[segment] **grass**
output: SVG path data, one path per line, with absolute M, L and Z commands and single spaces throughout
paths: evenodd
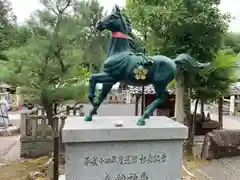
M 199 159 L 195 159 L 192 157 L 185 157 L 187 156 L 183 157 L 183 164 L 187 170 L 191 172 L 192 173 L 197 170 L 202 166 L 209 163 L 210 162 L 205 160 Z M 188 176 L 187 172 L 182 169 L 182 176 Z
M 48 160 L 50 158 L 46 156 L 47 157 L 43 157 L 35 159 L 21 160 L 15 161 L 0 168 L 0 180 L 30 180 L 29 176 L 30 172 L 42 172 L 44 171 L 43 166 Z M 44 178 L 44 180 L 50 180 L 50 178 Z M 50 172 L 49 174 L 51 174 Z

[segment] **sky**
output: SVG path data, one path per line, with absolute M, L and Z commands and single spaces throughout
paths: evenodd
M 14 13 L 16 14 L 18 18 L 18 22 L 20 23 L 24 22 L 25 18 L 26 20 L 32 12 L 40 7 L 39 0 L 9 0 L 12 4 Z M 230 31 L 236 32 L 240 32 L 240 13 L 239 9 L 240 5 L 240 0 L 221 0 L 220 10 L 223 12 L 227 12 L 232 13 L 230 14 L 236 18 L 231 22 L 230 27 Z M 111 10 L 114 5 L 114 4 L 118 4 L 120 6 L 124 6 L 124 1 L 126 0 L 99 0 L 100 4 L 104 6 L 106 10 Z

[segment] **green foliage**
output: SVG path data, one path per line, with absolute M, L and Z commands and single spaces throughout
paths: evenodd
M 82 60 L 84 65 L 88 68 L 90 72 L 95 72 L 99 71 L 102 63 L 106 55 L 107 51 L 107 45 L 108 37 L 106 33 L 107 32 L 100 32 L 95 30 L 95 27 L 98 20 L 102 18 L 105 13 L 103 11 L 103 7 L 101 6 L 100 5 L 98 0 L 90 0 L 86 1 L 80 1 L 75 3 L 74 8 L 73 24 L 77 27 L 74 28 L 74 33 L 78 43 L 79 48 L 81 49 L 83 53 Z
M 106 45 L 107 38 L 104 33 L 95 32 L 95 24 L 103 15 L 103 9 L 96 0 L 85 1 L 61 0 L 42 0 L 41 3 L 46 7 L 42 10 L 37 10 L 28 21 L 26 26 L 17 26 L 14 30 L 14 40 L 11 45 L 12 48 L 6 51 L 7 56 L 12 60 L 5 65 L 0 74 L 0 79 L 14 85 L 21 85 L 22 91 L 30 97 L 30 100 L 34 100 L 41 103 L 48 102 L 45 106 L 58 102 L 70 99 L 83 99 L 86 95 L 86 80 L 89 76 L 88 68 L 93 65 L 93 71 L 98 70 L 103 59 L 106 54 Z M 87 69 L 82 67 L 83 64 L 87 65 Z
M 236 82 L 237 80 L 236 76 L 236 72 L 237 64 L 236 66 L 237 57 L 231 54 L 228 54 L 227 51 L 222 50 L 217 53 L 212 65 L 207 71 L 200 71 L 198 75 L 199 81 L 194 81 L 193 85 L 192 86 L 193 90 L 192 94 L 192 98 L 198 99 L 198 98 L 204 101 L 213 100 L 223 95 L 228 93 L 230 85 Z
M 174 89 L 175 83 L 175 79 L 173 80 L 168 84 L 167 88 L 170 89 Z
M 0 60 L 7 60 L 7 56 L 2 52 L 5 50 L 10 46 L 13 39 L 12 38 L 15 21 L 15 16 L 13 15 L 10 2 L 6 0 L 0 0 Z
M 53 115 L 53 104 L 59 104 L 67 100 L 83 100 L 86 96 L 87 87 L 86 85 L 86 81 L 89 76 L 89 71 L 81 66 L 80 64 L 84 62 L 84 49 L 78 48 L 82 46 L 80 39 L 87 35 L 81 32 L 81 19 L 69 12 L 76 6 L 71 0 L 67 1 L 51 0 L 53 1 L 43 1 L 45 8 L 34 13 L 24 27 L 18 27 L 15 41 L 12 46 L 13 47 L 5 52 L 10 60 L 8 63 L 6 63 L 0 74 L 0 79 L 3 81 L 13 85 L 17 85 L 21 86 L 21 92 L 26 95 L 30 101 L 37 102 L 43 106 L 50 120 Z M 79 24 L 74 23 L 79 20 Z
M 209 61 L 213 57 L 215 52 L 217 52 L 221 45 L 223 33 L 227 30 L 227 24 L 229 20 L 229 16 L 226 14 L 221 14 L 217 6 L 220 1 L 212 0 L 208 1 L 204 0 L 196 1 L 182 0 L 158 1 L 136 0 L 127 0 L 127 9 L 131 18 L 134 22 L 135 28 L 143 34 L 147 33 L 148 37 L 148 51 L 153 53 L 164 54 L 171 57 L 175 57 L 178 54 L 187 52 L 196 58 L 202 61 Z
M 28 40 L 34 35 L 31 31 L 31 29 L 29 27 L 25 26 L 15 26 L 13 30 L 12 30 L 13 32 L 12 37 L 13 41 L 11 43 L 10 47 L 13 48 L 20 47 L 26 45 Z
M 195 93 L 196 96 L 200 96 L 203 98 L 216 98 L 221 93 L 225 92 L 230 82 L 232 82 L 232 77 L 230 71 L 234 71 L 232 67 L 233 63 L 230 57 L 233 53 L 229 52 L 224 54 L 224 59 L 221 54 L 216 55 L 222 46 L 223 38 L 227 32 L 229 22 L 231 18 L 229 14 L 222 14 L 218 8 L 220 1 L 218 0 L 171 0 L 167 1 L 161 0 L 156 1 L 140 0 L 126 0 L 126 11 L 133 22 L 134 27 L 143 35 L 141 36 L 147 35 L 146 47 L 150 54 L 162 54 L 174 58 L 181 53 L 187 53 L 202 62 L 214 62 L 212 66 L 215 71 L 211 70 L 212 74 L 207 74 L 205 77 L 205 73 L 196 71 L 195 73 L 189 72 L 183 72 L 185 82 L 184 86 L 191 88 Z M 224 67 L 220 66 L 219 61 L 224 60 L 225 65 Z M 224 72 L 224 81 L 219 79 L 219 76 Z M 210 92 L 209 88 L 213 89 L 212 85 L 217 92 Z M 172 87 L 172 84 L 168 86 Z

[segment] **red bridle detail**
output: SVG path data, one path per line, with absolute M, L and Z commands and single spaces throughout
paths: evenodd
M 121 32 L 112 32 L 112 37 L 119 38 L 127 39 L 131 39 L 131 37 L 127 36 L 129 35 L 124 34 Z

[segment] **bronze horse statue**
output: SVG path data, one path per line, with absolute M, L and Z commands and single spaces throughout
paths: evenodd
M 153 84 L 156 94 L 156 100 L 148 106 L 141 117 L 137 121 L 137 125 L 141 126 L 145 124 L 145 119 L 149 118 L 153 112 L 163 101 L 167 85 L 176 77 L 181 70 L 193 70 L 195 71 L 199 68 L 208 68 L 209 63 L 204 64 L 200 63 L 187 54 L 180 54 L 174 60 L 163 55 L 147 56 L 141 53 L 137 53 L 133 51 L 133 47 L 131 47 L 131 43 L 132 39 L 129 35 L 131 30 L 129 27 L 129 20 L 121 12 L 118 6 L 115 6 L 111 14 L 98 21 L 96 28 L 98 31 L 108 30 L 112 32 L 108 56 L 103 64 L 102 72 L 96 74 L 92 74 L 89 81 L 89 100 L 93 107 L 85 118 L 85 121 L 92 121 L 92 116 L 97 113 L 99 107 L 110 91 L 113 85 L 118 82 L 122 82 L 129 85 L 138 86 Z M 102 83 L 103 85 L 100 93 L 98 97 L 95 96 L 96 83 Z

